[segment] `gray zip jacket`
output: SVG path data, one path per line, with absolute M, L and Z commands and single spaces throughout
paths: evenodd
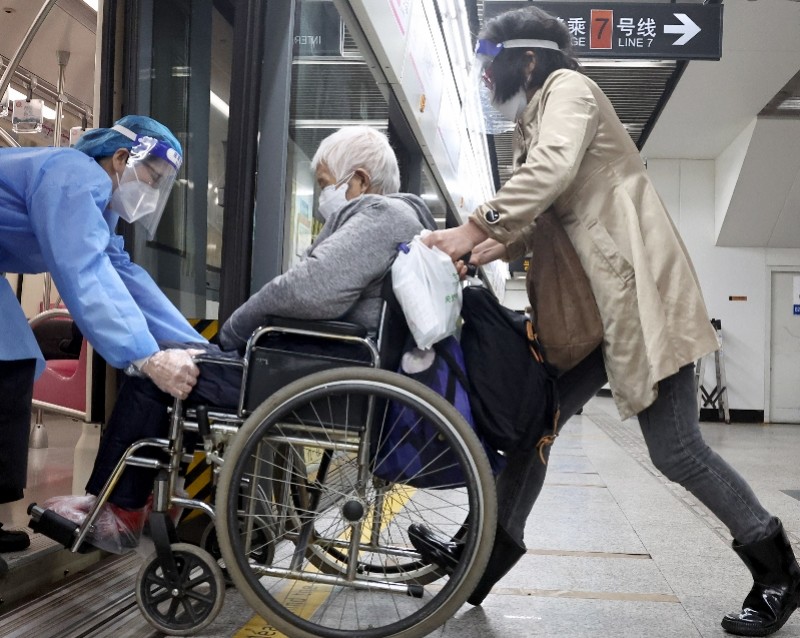
M 385 195 L 364 195 L 353 200 L 329 218 L 318 237 L 301 261 L 285 273 L 272 279 L 231 315 L 218 334 L 223 350 L 242 349 L 253 331 L 261 325 L 266 315 L 312 320 L 341 320 L 364 325 L 373 335 L 379 322 L 381 303 L 381 284 L 397 253 L 397 243 L 409 241 L 424 229 L 435 229 L 435 223 L 429 209 L 419 197 L 409 194 Z

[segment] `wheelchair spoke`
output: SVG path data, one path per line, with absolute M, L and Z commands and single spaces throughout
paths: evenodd
M 381 638 L 414 628 L 421 635 L 436 628 L 467 598 L 486 562 L 494 529 L 494 480 L 480 443 L 452 406 L 417 383 L 380 370 L 342 369 L 315 374 L 284 388 L 259 407 L 245 423 L 229 449 L 220 475 L 217 502 L 220 549 L 233 581 L 259 613 L 283 633 L 338 638 L 344 632 L 357 632 L 359 638 Z M 388 406 L 395 403 L 450 443 L 453 453 L 447 456 L 447 463 L 456 465 L 466 482 L 427 488 L 392 482 L 374 474 L 376 446 L 397 423 Z M 464 548 L 451 575 L 445 575 L 438 565 L 424 562 L 409 540 L 409 525 L 420 524 L 446 539 L 458 537 Z M 272 559 L 256 565 L 251 554 L 265 544 L 255 540 L 255 530 L 264 527 L 256 513 L 266 510 L 273 535 L 266 539 Z M 435 455 L 428 455 L 415 476 L 424 477 L 442 469 Z M 423 586 L 437 580 L 437 586 L 426 591 Z M 369 427 L 362 419 L 372 413 Z

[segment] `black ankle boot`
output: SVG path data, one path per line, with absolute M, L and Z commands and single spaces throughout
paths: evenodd
M 414 523 L 408 527 L 408 534 L 411 544 L 421 556 L 424 561 L 437 564 L 446 574 L 451 575 L 459 561 L 463 548 L 461 544 L 439 538 L 423 525 Z
M 494 585 L 511 570 L 511 569 L 526 552 L 525 546 L 514 540 L 502 526 L 498 525 L 494 543 L 487 567 L 467 601 L 472 605 L 479 606 L 490 592 Z
M 4 529 L 0 529 L 0 553 L 13 552 L 21 551 L 29 547 L 30 543 L 30 540 L 27 534 L 23 531 L 9 531 Z M 0 523 L 0 528 L 2 528 L 2 523 Z
M 746 545 L 741 545 L 734 541 L 733 548 L 748 568 L 754 578 L 754 585 L 744 601 L 742 611 L 728 614 L 722 619 L 721 626 L 729 633 L 744 636 L 767 636 L 780 629 L 800 603 L 800 569 L 782 525 L 778 519 L 774 519 L 778 527 L 767 537 L 759 541 Z

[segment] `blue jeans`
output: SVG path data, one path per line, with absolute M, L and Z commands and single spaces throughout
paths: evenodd
M 653 464 L 667 478 L 683 486 L 715 514 L 740 544 L 747 544 L 761 539 L 770 534 L 772 517 L 761 505 L 750 487 L 736 471 L 704 442 L 699 427 L 694 379 L 694 366 L 690 364 L 682 368 L 675 374 L 659 382 L 657 401 L 637 415 Z M 525 522 L 542 488 L 547 468 L 535 453 L 513 455 L 497 481 L 498 505 L 498 522 L 514 539 L 522 544 Z M 560 427 L 603 387 L 607 380 L 602 354 L 599 348 L 558 380 L 561 403 Z

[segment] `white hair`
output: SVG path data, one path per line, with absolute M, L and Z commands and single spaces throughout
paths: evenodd
M 373 128 L 366 126 L 348 126 L 340 129 L 322 141 L 311 162 L 311 167 L 315 172 L 322 161 L 335 180 L 341 180 L 357 169 L 363 169 L 369 174 L 372 188 L 380 194 L 389 194 L 399 192 L 400 180 L 397 158 L 385 135 Z

